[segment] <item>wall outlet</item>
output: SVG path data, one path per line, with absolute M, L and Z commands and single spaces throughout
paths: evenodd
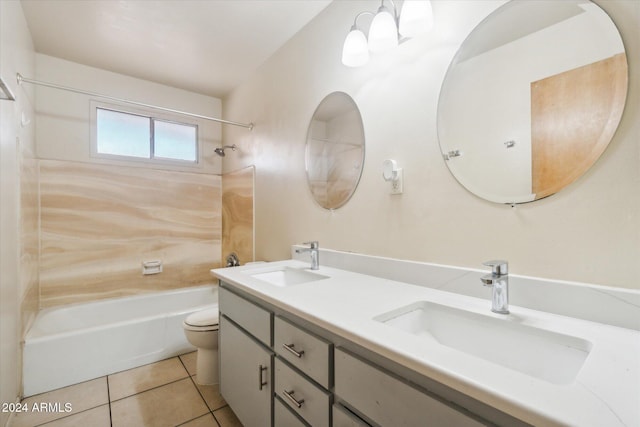
M 403 170 L 404 169 L 400 168 L 397 171 L 397 179 L 392 181 L 391 182 L 391 186 L 392 186 L 390 194 L 396 195 L 404 193 L 403 192 Z

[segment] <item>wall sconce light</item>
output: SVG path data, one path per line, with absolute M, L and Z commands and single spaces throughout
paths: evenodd
M 382 5 L 380 6 L 371 23 L 369 31 L 368 44 L 369 50 L 374 53 L 382 53 L 398 46 L 398 36 L 397 15 L 395 5 L 394 6 L 393 12 L 384 5 L 384 1 L 382 1 Z
M 407 38 L 414 37 L 421 34 L 427 33 L 433 26 L 434 21 L 432 7 L 430 0 L 405 0 L 399 20 L 399 32 L 401 36 Z
M 355 17 L 353 25 L 344 42 L 342 56 L 342 63 L 347 66 L 352 67 L 358 67 L 366 64 L 369 60 L 369 52 L 367 39 L 364 33 L 357 25 L 357 21 L 360 16 L 367 14 L 374 14 L 371 12 L 361 12 Z
M 397 162 L 391 159 L 387 159 L 383 161 L 383 171 L 382 175 L 384 180 L 392 184 L 391 194 L 402 194 L 403 190 L 403 169 L 398 167 Z
M 386 0 L 393 6 L 393 10 L 385 6 L 385 0 L 381 0 L 381 5 L 376 13 L 370 12 L 361 12 L 355 17 L 353 25 L 344 42 L 342 56 L 342 63 L 347 66 L 354 67 L 365 65 L 369 59 L 369 52 L 380 53 L 398 46 L 399 42 L 430 30 L 433 24 L 433 14 L 430 0 L 405 0 L 403 4 L 401 14 L 398 14 L 397 9 L 393 0 Z M 368 37 L 357 25 L 358 18 L 365 14 L 374 15 L 369 28 Z

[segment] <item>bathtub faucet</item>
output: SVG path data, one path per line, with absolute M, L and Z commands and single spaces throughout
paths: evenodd
M 306 245 L 310 245 L 310 248 L 296 249 L 296 253 L 310 252 L 311 264 L 310 270 L 319 270 L 319 245 L 318 241 L 312 241 L 308 242 L 302 243 Z
M 226 267 L 233 267 L 240 266 L 240 262 L 238 257 L 236 253 L 232 252 L 227 256 L 226 261 Z

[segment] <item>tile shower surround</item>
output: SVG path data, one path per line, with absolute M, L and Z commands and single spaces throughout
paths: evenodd
M 251 166 L 240 170 L 223 174 L 222 181 L 222 266 L 226 265 L 226 257 L 234 251 L 242 264 L 253 261 L 254 257 L 254 235 L 253 231 L 254 217 L 254 167 Z
M 44 307 L 210 283 L 209 269 L 218 265 L 221 256 L 221 177 L 217 175 L 51 160 L 39 160 L 40 191 L 40 307 Z M 145 276 L 141 274 L 141 261 L 160 259 L 163 263 L 163 273 Z
M 22 202 L 24 213 L 21 225 L 24 238 L 21 256 L 25 291 L 21 309 L 24 332 L 38 308 L 201 284 L 211 282 L 209 271 L 222 259 L 221 248 L 224 238 L 227 251 L 237 251 L 243 262 L 253 260 L 253 166 L 223 176 L 52 160 L 28 159 L 23 161 Z M 208 405 L 213 412 L 189 421 L 184 425 L 197 426 L 234 426 L 239 424 L 228 406 L 218 409 Z M 103 402 L 74 418 L 54 421 L 46 425 L 94 425 L 93 421 L 109 415 L 109 407 Z M 140 272 L 141 252 L 145 259 L 157 257 L 164 261 L 164 273 L 156 276 L 142 276 Z M 217 392 L 198 386 L 199 393 L 209 405 L 209 396 L 224 402 Z M 180 357 L 189 371 L 195 372 L 195 353 Z M 60 390 L 83 389 L 105 381 L 105 377 Z M 162 393 L 175 394 L 173 383 L 159 387 L 157 392 L 162 400 Z M 226 238 L 222 236 L 222 210 L 228 215 Z M 14 425 L 35 425 L 32 421 Z M 182 388 L 189 384 L 182 379 Z M 226 189 L 222 195 L 223 181 Z
M 67 402 L 72 406 L 72 412 L 28 412 L 17 414 L 10 423 L 9 427 L 45 426 L 56 427 L 83 426 L 102 427 L 147 427 L 173 426 L 204 427 L 241 427 L 240 423 L 220 394 L 217 385 L 209 386 L 196 385 L 195 379 L 196 353 L 194 352 L 136 368 L 27 398 L 22 403 L 31 408 L 34 404 L 47 403 L 58 403 L 63 407 Z

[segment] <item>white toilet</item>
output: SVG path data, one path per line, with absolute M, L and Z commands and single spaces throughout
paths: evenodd
M 218 306 L 213 308 L 207 309 L 193 313 L 186 318 L 183 323 L 184 332 L 188 341 L 197 348 L 197 370 L 196 383 L 204 385 L 216 384 L 219 382 L 218 367 L 218 340 L 219 318 Z

